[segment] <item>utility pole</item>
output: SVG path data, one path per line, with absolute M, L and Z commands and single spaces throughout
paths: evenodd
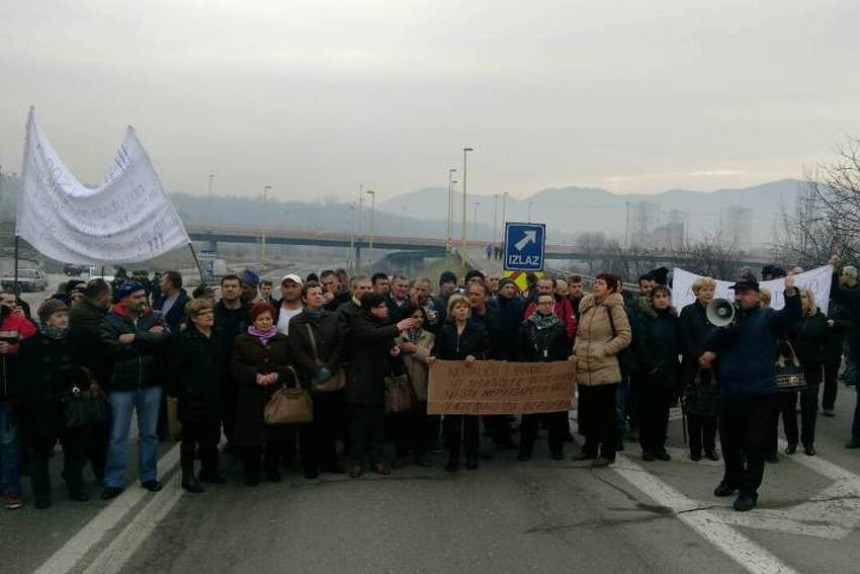
M 212 213 L 213 208 L 213 182 L 215 178 L 215 174 L 209 174 L 208 179 L 208 200 L 210 213 Z M 213 228 L 213 220 L 214 218 L 210 216 L 209 226 Z
M 265 262 L 266 240 L 266 208 L 267 192 L 273 188 L 270 184 L 262 187 L 262 192 L 261 196 L 262 200 L 262 217 L 261 232 L 260 263 L 262 266 Z
M 480 206 L 480 202 L 476 201 L 473 205 L 474 212 L 473 215 L 473 240 L 478 241 L 478 207 Z
M 366 193 L 371 196 L 370 230 L 370 235 L 369 248 L 370 258 L 369 273 L 372 269 L 374 259 L 374 246 L 375 224 L 375 198 L 376 192 L 373 190 L 368 190 Z
M 453 174 L 457 172 L 457 168 L 452 168 L 448 170 L 448 194 L 447 217 L 446 251 L 449 253 L 451 252 L 453 237 L 453 219 L 454 215 L 453 200 L 453 184 L 457 182 L 453 178 Z
M 494 194 L 494 217 L 493 232 L 492 241 L 494 248 L 497 244 L 498 218 L 499 194 Z
M 475 150 L 471 147 L 467 147 L 463 149 L 463 184 L 462 191 L 463 195 L 462 202 L 462 210 L 461 249 L 461 270 L 465 271 L 467 251 L 467 154 Z

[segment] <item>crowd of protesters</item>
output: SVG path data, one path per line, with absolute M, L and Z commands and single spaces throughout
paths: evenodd
M 470 271 L 462 278 L 446 270 L 437 280 L 382 274 L 349 277 L 344 270 L 284 276 L 277 287 L 249 270 L 220 278 L 219 289 L 200 285 L 189 297 L 180 274 L 171 270 L 151 280 L 144 272 L 115 280 L 68 281 L 64 291 L 40 304 L 34 320 L 13 293 L 0 294 L 0 476 L 7 509 L 21 507 L 21 474 L 31 476 L 34 507 L 48 508 L 52 492 L 47 464 L 58 442 L 62 445 L 63 477 L 70 499 L 89 500 L 84 474 L 87 462 L 105 500 L 118 496 L 127 485 L 129 433 L 134 415 L 139 435 L 137 474 L 142 488 L 155 492 L 162 488 L 157 472 L 158 444 L 169 437 L 171 412 L 181 424 L 180 458 L 183 489 L 197 494 L 208 484 L 224 484 L 219 457 L 226 452 L 242 460 L 246 485 L 281 481 L 283 468 L 299 461 L 308 480 L 327 472 L 358 477 L 368 470 L 383 475 L 408 464 L 427 466 L 429 453 L 447 453 L 447 472 L 478 469 L 483 435 L 490 436 L 496 449 L 517 449 L 519 462 L 530 460 L 541 428 L 546 428 L 551 459 L 563 461 L 565 444 L 574 441 L 568 412 L 523 415 L 518 422 L 511 416 L 427 415 L 429 373 L 436 360 L 575 361 L 578 429 L 583 444 L 572 457 L 598 467 L 612 465 L 626 438 L 638 440 L 644 462 L 671 460 L 666 446 L 671 407 L 682 404 L 691 460 L 719 460 L 718 435 L 726 472 L 714 495 L 737 495 L 736 510 L 754 508 L 766 461 L 777 462 L 778 419 L 782 415 L 789 456 L 802 444 L 805 454 L 813 457 L 820 385 L 824 387 L 822 415 L 832 417 L 840 373 L 853 384 L 860 344 L 860 286 L 854 266 L 841 267 L 833 285 L 828 315 L 822 314 L 810 289 L 795 290 L 792 273 L 768 266 L 762 280 L 787 275 L 784 310 L 769 309 L 769 296 L 747 270 L 735 284 L 735 320 L 718 328 L 707 319 L 717 282 L 704 276 L 692 285 L 695 302 L 676 312 L 666 269 L 640 276 L 637 293 L 624 292 L 620 278 L 607 272 L 594 278 L 586 294 L 582 276 L 532 278 L 522 291 L 511 278 Z M 264 413 L 275 392 L 285 386 L 305 390 L 313 404 L 313 421 L 305 424 L 269 424 Z M 386 377 L 406 374 L 416 400 L 407 412 L 386 413 Z M 805 384 L 800 391 L 776 392 L 774 362 L 788 355 L 802 367 Z M 851 436 L 846 448 L 860 448 L 860 401 Z M 798 433 L 796 410 L 799 397 L 802 424 Z M 386 456 L 386 441 L 394 444 L 394 457 Z

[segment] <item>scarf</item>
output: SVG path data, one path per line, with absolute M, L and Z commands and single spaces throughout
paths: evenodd
M 554 313 L 545 316 L 535 311 L 528 319 L 539 330 L 547 329 L 552 327 L 560 322 L 558 318 Z
M 41 325 L 41 332 L 47 337 L 51 339 L 57 339 L 57 340 L 65 338 L 68 332 L 68 328 L 61 329 L 53 327 L 46 325 Z
M 258 338 L 263 346 L 267 346 L 268 342 L 276 336 L 279 332 L 277 328 L 277 325 L 273 325 L 269 330 L 265 331 L 261 331 L 252 325 L 248 327 L 248 334 L 257 338 Z
M 312 323 L 318 323 L 322 315 L 322 309 L 315 311 L 310 311 L 306 309 L 304 312 L 304 316 Z

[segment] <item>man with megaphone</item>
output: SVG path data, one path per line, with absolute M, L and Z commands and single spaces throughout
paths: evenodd
M 794 324 L 802 320 L 801 301 L 794 283 L 794 277 L 785 277 L 785 308 L 780 311 L 761 307 L 758 282 L 751 278 L 740 280 L 730 288 L 735 291 L 734 306 L 728 306 L 715 302 L 708 310 L 708 318 L 718 326 L 708 337 L 705 343 L 706 352 L 698 359 L 702 368 L 715 367 L 721 395 L 719 430 L 725 464 L 724 478 L 714 491 L 715 496 L 724 497 L 738 493 L 733 505 L 737 511 L 749 511 L 757 505 L 758 489 L 762 482 L 773 411 L 777 389 L 774 374 L 774 361 L 778 339 Z

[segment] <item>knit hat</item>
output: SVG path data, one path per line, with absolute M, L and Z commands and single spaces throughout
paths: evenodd
M 516 286 L 516 284 L 514 280 L 513 280 L 509 277 L 503 277 L 499 282 L 499 289 L 503 289 L 506 285 L 511 284 L 515 286 Z
M 140 283 L 132 281 L 126 281 L 116 290 L 115 294 L 116 300 L 121 300 L 125 298 L 138 291 L 144 290 L 145 292 L 145 287 Z
M 440 286 L 446 283 L 452 283 L 457 284 L 457 278 L 456 274 L 451 271 L 446 270 L 441 273 L 439 280 L 439 284 Z
M 54 313 L 63 312 L 68 312 L 69 310 L 68 306 L 61 300 L 50 298 L 43 302 L 38 309 L 38 315 L 41 323 L 45 324 Z
M 256 287 L 259 283 L 260 279 L 259 275 L 252 270 L 247 267 L 239 276 L 241 281 L 247 284 L 252 285 Z

